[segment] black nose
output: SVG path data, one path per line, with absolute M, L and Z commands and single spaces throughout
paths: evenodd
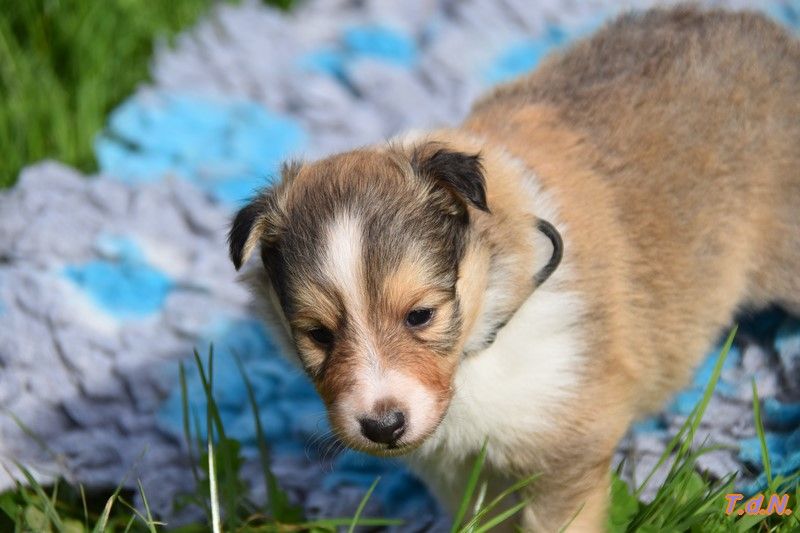
M 365 437 L 374 442 L 382 444 L 392 445 L 398 441 L 405 431 L 405 415 L 400 411 L 390 411 L 378 418 L 366 417 L 359 419 L 362 433 Z

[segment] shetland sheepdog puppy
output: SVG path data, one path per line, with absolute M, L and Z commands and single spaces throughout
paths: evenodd
M 591 37 L 549 57 L 533 74 L 500 86 L 481 99 L 460 127 L 410 134 L 314 162 L 286 164 L 279 183 L 261 192 L 236 215 L 230 234 L 230 256 L 238 270 L 251 256 L 246 275 L 278 337 L 316 385 L 338 437 L 354 449 L 385 456 L 403 455 L 446 505 L 458 500 L 474 459 L 488 438 L 487 475 L 490 491 L 501 490 L 520 477 L 542 474 L 527 490 L 531 502 L 519 516 L 524 530 L 601 531 L 606 523 L 610 463 L 616 444 L 633 420 L 659 408 L 681 386 L 737 310 L 775 304 L 800 313 L 800 46 L 777 25 L 755 14 L 703 10 L 685 6 L 622 16 Z

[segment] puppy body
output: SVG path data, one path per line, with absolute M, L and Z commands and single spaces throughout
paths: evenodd
M 467 257 L 463 262 L 460 292 L 466 318 L 474 314 L 474 325 L 466 341 L 466 355 L 455 371 L 453 396 L 447 414 L 437 429 L 409 458 L 412 466 L 453 508 L 458 502 L 471 467 L 487 436 L 489 440 L 487 463 L 491 494 L 508 487 L 513 480 L 540 472 L 531 495 L 536 503 L 526 509 L 525 526 L 536 531 L 557 529 L 577 511 L 576 499 L 584 506 L 575 530 L 596 529 L 605 511 L 606 479 L 615 445 L 641 407 L 634 385 L 645 373 L 628 331 L 632 309 L 621 304 L 633 294 L 625 285 L 629 249 L 610 212 L 602 207 L 603 198 L 612 199 L 600 180 L 574 160 L 575 135 L 546 125 L 536 133 L 548 142 L 539 145 L 549 162 L 541 161 L 543 170 L 557 169 L 560 185 L 569 176 L 578 187 L 567 189 L 584 220 L 570 217 L 560 193 L 544 184 L 538 167 L 531 167 L 482 132 L 444 130 L 408 142 L 445 141 L 467 153 L 481 149 L 487 176 L 487 203 L 494 209 L 490 215 L 476 214 L 472 222 L 477 247 L 493 258 L 485 262 Z M 552 245 L 535 230 L 535 219 L 545 218 L 557 227 L 564 241 L 564 258 L 555 272 L 541 287 L 531 288 L 531 280 L 550 255 Z M 506 315 L 500 302 L 508 302 L 508 308 L 516 310 L 488 348 L 481 349 L 489 333 L 481 327 L 493 323 L 494 314 Z M 581 262 L 581 251 L 585 246 L 589 255 L 601 244 L 602 257 Z M 502 264 L 515 274 L 492 276 Z M 555 163 L 551 154 L 565 155 Z M 648 390 L 645 397 L 652 398 L 655 391 Z
M 499 88 L 478 103 L 462 127 L 400 138 L 393 145 L 356 151 L 289 171 L 280 185 L 259 197 L 239 214 L 231 235 L 231 251 L 237 265 L 260 245 L 264 266 L 251 276 L 270 299 L 286 336 L 326 401 L 334 428 L 349 445 L 379 454 L 407 453 L 412 463 L 445 500 L 459 496 L 471 463 L 487 437 L 489 475 L 500 489 L 506 481 L 540 472 L 522 520 L 527 529 L 556 530 L 580 510 L 571 527 L 577 531 L 596 531 L 604 527 L 610 460 L 617 442 L 633 419 L 660 406 L 683 383 L 737 309 L 777 303 L 800 312 L 800 48 L 780 28 L 758 16 L 679 8 L 623 17 L 591 38 L 546 61 L 533 75 Z M 561 233 L 564 259 L 541 287 L 535 281 L 557 245 L 536 228 L 545 219 Z M 384 425 L 395 412 L 405 414 L 386 439 L 368 431 L 363 421 L 371 416 Z M 481 154 L 480 164 L 466 154 Z

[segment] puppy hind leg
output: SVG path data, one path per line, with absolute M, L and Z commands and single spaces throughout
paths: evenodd
M 780 230 L 764 240 L 768 242 L 768 249 L 764 253 L 759 267 L 753 274 L 748 304 L 757 308 L 764 307 L 770 304 L 778 304 L 795 316 L 800 316 L 800 214 L 798 214 L 796 224 L 790 224 L 785 219 L 780 226 Z M 800 204 L 797 212 L 800 213 Z
M 781 194 L 768 195 L 750 219 L 751 229 L 747 266 L 747 288 L 739 305 L 741 309 L 762 309 L 774 304 L 779 305 L 791 313 L 800 316 L 800 175 L 796 184 L 788 185 L 784 184 Z M 730 265 L 734 268 L 739 263 Z

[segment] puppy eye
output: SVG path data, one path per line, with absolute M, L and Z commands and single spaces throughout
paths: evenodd
M 329 346 L 333 341 L 333 333 L 328 329 L 323 327 L 319 327 L 308 331 L 308 335 L 317 343 L 323 346 Z
M 407 316 L 405 321 L 407 326 L 412 327 L 418 327 L 423 326 L 427 324 L 431 321 L 433 314 L 433 309 L 416 309 L 409 312 Z

